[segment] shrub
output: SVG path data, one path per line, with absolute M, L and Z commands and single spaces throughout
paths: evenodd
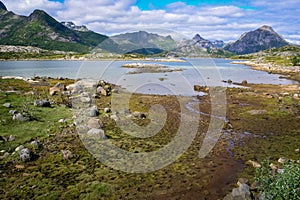
M 258 183 L 258 188 L 262 195 L 263 199 L 274 200 L 272 199 L 285 200 L 296 200 L 300 199 L 300 165 L 294 162 L 289 161 L 284 164 L 282 169 L 283 173 L 278 173 L 274 174 L 268 165 L 270 165 L 269 161 L 264 161 L 264 162 L 261 168 L 257 169 L 258 176 L 255 178 Z

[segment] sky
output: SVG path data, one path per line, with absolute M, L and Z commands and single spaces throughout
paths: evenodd
M 213 40 L 222 40 L 226 42 L 236 41 L 243 33 L 259 28 L 264 25 L 269 25 L 285 39 L 290 42 L 300 45 L 300 0 L 213 0 L 126 0 L 2 0 L 8 9 L 17 14 L 28 16 L 36 9 L 40 9 L 44 10 L 59 21 L 71 21 L 78 25 L 86 25 L 90 30 L 110 36 L 122 33 L 143 30 L 164 35 L 170 35 L 175 38 L 185 38 L 190 39 L 197 33 L 206 39 Z

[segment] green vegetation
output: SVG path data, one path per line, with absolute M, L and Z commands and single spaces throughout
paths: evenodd
M 282 169 L 282 173 L 272 174 L 270 167 L 270 161 L 264 161 L 262 167 L 257 169 L 257 175 L 256 180 L 258 183 L 259 189 L 264 199 L 270 200 L 274 199 L 283 200 L 296 200 L 300 199 L 300 165 L 294 162 L 289 161 L 283 164 Z
M 295 56 L 291 58 L 291 62 L 293 66 L 299 66 L 300 62 L 300 57 L 297 57 Z

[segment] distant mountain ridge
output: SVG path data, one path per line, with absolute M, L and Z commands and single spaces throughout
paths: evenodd
M 279 34 L 274 31 L 272 27 L 265 25 L 258 29 L 242 34 L 240 38 L 235 42 L 227 45 L 224 48 L 224 49 L 237 54 L 246 54 L 253 53 L 268 49 L 273 47 L 277 48 L 288 45 L 290 44 L 282 38 Z
M 172 38 L 171 36 L 162 36 L 157 34 L 149 33 L 145 31 L 137 31 L 139 32 L 134 32 L 117 35 L 111 37 L 109 38 L 118 44 L 120 49 L 124 52 L 132 53 L 137 52 L 145 52 L 150 51 L 150 52 L 147 53 L 151 53 L 151 51 L 155 52 L 159 53 L 159 52 L 172 50 L 176 47 L 176 43 Z

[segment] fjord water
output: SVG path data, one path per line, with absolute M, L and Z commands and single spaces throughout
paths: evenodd
M 269 74 L 266 72 L 254 70 L 247 66 L 230 64 L 231 60 L 221 59 L 195 58 L 193 59 L 186 59 L 186 62 L 164 62 L 142 61 L 122 61 L 118 60 L 92 61 L 9 61 L 0 61 L 0 76 L 20 76 L 28 78 L 36 76 L 73 78 L 91 78 L 99 80 L 105 80 L 112 83 L 117 84 L 133 92 L 153 94 L 165 94 L 188 95 L 193 95 L 193 85 L 224 86 L 235 86 L 229 85 L 221 81 L 230 79 L 231 81 L 239 83 L 246 79 L 248 83 L 261 84 L 296 84 L 297 82 L 281 78 L 276 74 Z M 130 73 L 135 69 L 121 68 L 124 63 L 133 63 L 138 62 L 161 64 L 168 66 L 173 69 L 181 69 L 183 71 L 155 73 L 144 73 L 138 74 Z

